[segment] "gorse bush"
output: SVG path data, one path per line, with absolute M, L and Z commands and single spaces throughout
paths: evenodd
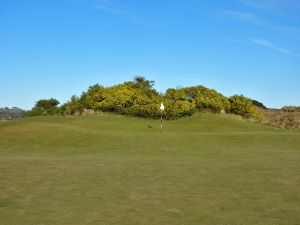
M 218 113 L 222 110 L 226 110 L 229 105 L 228 99 L 221 94 L 212 89 L 209 89 L 203 86 L 193 86 L 195 87 L 190 87 L 178 89 L 174 89 L 172 88 L 167 90 L 164 99 L 167 104 L 167 108 L 166 113 L 173 117 L 178 117 L 188 115 L 192 115 L 196 111 L 208 111 Z
M 80 103 L 83 108 L 92 109 L 95 111 L 112 112 L 121 114 L 125 114 L 134 116 L 147 117 L 155 118 L 159 116 L 159 105 L 162 100 L 162 98 L 156 90 L 152 89 L 150 83 L 146 82 L 144 85 L 139 82 L 127 82 L 111 87 L 105 88 L 97 84 L 97 85 L 92 86 L 85 92 L 84 92 L 80 98 Z
M 230 105 L 230 107 L 229 109 L 230 113 L 242 116 L 243 117 L 249 119 L 249 118 L 253 118 L 261 120 L 262 119 L 262 115 L 258 112 L 255 105 L 254 105 L 252 100 L 243 96 L 244 95 L 235 95 L 229 98 Z
M 185 116 L 189 116 L 198 111 L 207 111 L 216 113 L 225 112 L 240 115 L 246 118 L 259 118 L 258 114 L 252 100 L 241 96 L 233 96 L 228 98 L 214 90 L 200 85 L 191 87 L 179 88 L 176 89 L 172 88 L 168 89 L 165 94 L 160 94 L 153 88 L 154 82 L 138 76 L 132 81 L 110 87 L 104 87 L 98 84 L 89 87 L 87 91 L 82 93 L 81 97 L 72 96 L 71 99 L 60 107 L 56 107 L 59 103 L 56 99 L 42 100 L 38 101 L 29 114 L 33 116 L 36 115 L 52 115 L 56 113 L 62 113 L 66 115 L 80 114 L 86 109 L 97 111 L 108 112 L 148 118 L 159 118 L 161 114 L 159 107 L 162 101 L 165 105 L 165 110 L 163 114 L 166 119 L 175 119 Z
M 84 107 L 81 102 L 80 98 L 76 97 L 78 96 L 73 95 L 69 101 L 63 105 L 61 107 L 61 112 L 66 115 L 72 115 L 78 112 L 80 113 L 83 112 L 84 108 Z

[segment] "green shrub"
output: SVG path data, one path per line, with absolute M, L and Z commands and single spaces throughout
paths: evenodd
M 237 115 L 241 115 L 243 117 L 248 119 L 251 118 L 259 119 L 260 120 L 262 116 L 256 109 L 256 107 L 253 103 L 251 99 L 247 98 L 242 95 L 235 95 L 229 98 L 230 106 L 230 112 Z
M 71 106 L 75 106 L 72 108 L 78 108 L 78 106 L 88 109 L 92 109 L 96 111 L 112 112 L 114 113 L 123 114 L 142 117 L 157 118 L 159 116 L 158 109 L 161 98 L 157 91 L 155 91 L 152 87 L 154 83 L 153 81 L 149 81 L 144 78 L 140 77 L 136 77 L 134 82 L 125 82 L 125 83 L 106 88 L 98 84 L 90 87 L 87 91 L 83 93 L 81 97 L 74 102 L 75 99 L 66 104 L 64 110 L 67 114 L 73 110 L 69 110 Z
M 70 100 L 61 107 L 61 109 L 64 115 L 65 114 L 72 115 L 76 113 L 82 113 L 84 108 L 81 101 L 77 96 L 73 95 Z
M 203 86 L 193 86 L 195 87 L 190 87 L 178 89 L 168 89 L 165 95 L 165 99 L 170 101 L 175 105 L 170 107 L 175 110 L 174 112 L 170 111 L 171 115 L 175 114 L 176 115 L 188 115 L 192 114 L 195 110 L 202 111 L 209 111 L 217 113 L 221 112 L 221 110 L 227 110 L 229 103 L 228 99 L 221 94 L 212 89 L 209 89 Z M 181 112 L 176 112 L 182 110 L 184 110 Z

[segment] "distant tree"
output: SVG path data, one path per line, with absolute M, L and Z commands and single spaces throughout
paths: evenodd
M 45 99 L 39 100 L 36 104 L 36 106 L 40 108 L 45 111 L 49 111 L 55 107 L 59 105 L 59 101 L 53 98 L 49 99 Z
M 46 115 L 53 115 L 59 113 L 59 109 L 60 110 L 58 106 L 59 105 L 59 101 L 53 98 L 49 99 L 42 99 L 36 102 L 35 106 L 32 108 L 33 109 L 26 114 L 29 116 Z

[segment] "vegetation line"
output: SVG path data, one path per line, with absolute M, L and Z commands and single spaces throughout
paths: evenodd
M 205 87 L 201 85 L 176 89 L 170 88 L 164 93 L 159 93 L 153 88 L 154 82 L 139 76 L 132 81 L 126 82 L 110 87 L 104 87 L 98 84 L 91 86 L 87 91 L 82 93 L 80 97 L 74 96 L 66 103 L 60 106 L 58 100 L 52 98 L 39 100 L 28 114 L 29 116 L 50 115 L 55 115 L 59 114 L 66 115 L 81 115 L 92 114 L 98 111 L 148 118 L 158 119 L 163 112 L 164 119 L 175 119 L 186 116 L 190 116 L 197 112 L 228 113 L 238 115 L 247 119 L 262 120 L 262 114 L 257 110 L 257 106 L 263 106 L 263 104 L 240 95 L 235 95 L 228 98 L 215 90 Z M 159 108 L 162 101 L 166 108 L 162 113 Z

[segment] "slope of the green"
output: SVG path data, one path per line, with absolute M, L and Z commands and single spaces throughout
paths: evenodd
M 200 224 L 262 224 L 266 225 L 287 224 L 300 224 L 300 132 L 261 127 L 258 125 L 213 114 L 202 114 L 178 120 L 164 122 L 164 132 L 160 133 L 160 121 L 104 114 L 95 116 L 79 117 L 38 117 L 0 123 L 0 224 L 120 224 L 124 225 L 159 224 L 165 225 Z

